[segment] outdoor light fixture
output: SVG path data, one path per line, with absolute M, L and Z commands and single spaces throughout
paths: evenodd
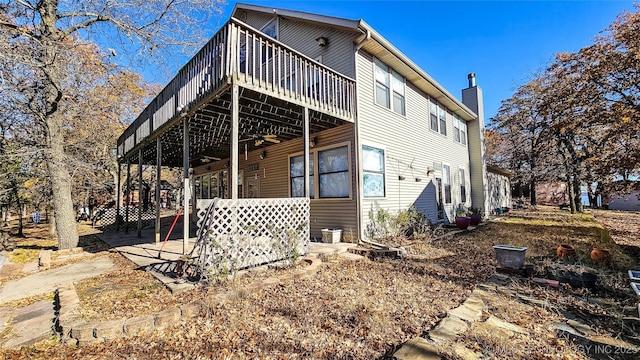
M 429 167 L 427 170 L 427 175 L 429 175 L 435 172 L 434 168 L 433 167 Z
M 317 43 L 320 47 L 323 47 L 328 45 L 328 39 L 326 37 L 322 37 L 322 36 L 315 39 Z
M 315 137 L 311 139 L 310 138 L 309 146 L 312 148 L 317 145 L 318 139 L 319 138 Z
M 259 155 L 260 159 L 265 159 L 267 155 L 266 150 L 263 150 Z

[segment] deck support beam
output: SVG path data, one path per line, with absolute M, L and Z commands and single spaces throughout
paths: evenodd
M 155 225 L 155 240 L 156 244 L 159 244 L 161 236 L 160 231 L 160 208 L 161 202 L 160 198 L 161 186 L 161 177 L 162 155 L 162 148 L 161 139 L 159 136 L 156 140 L 156 180 L 155 197 L 156 209 L 155 216 L 156 214 Z
M 235 81 L 232 85 L 231 116 L 231 130 L 230 169 L 229 184 L 231 192 L 231 199 L 238 199 L 238 186 L 239 152 L 239 97 L 239 88 Z
M 187 254 L 189 245 L 190 221 L 189 211 L 190 209 L 190 195 L 191 191 L 189 173 L 190 162 L 189 153 L 190 146 L 188 117 L 183 118 L 183 174 L 184 178 L 183 191 L 183 205 L 184 209 L 183 214 L 183 254 Z
M 140 238 L 142 237 L 142 219 L 143 203 L 146 199 L 145 198 L 143 202 L 143 196 L 146 198 L 146 195 L 143 190 L 143 182 L 142 177 L 143 173 L 142 169 L 143 165 L 143 161 L 142 148 L 141 147 L 138 151 L 138 209 L 137 214 L 138 212 L 137 227 L 137 237 Z
M 126 182 L 127 190 L 126 192 L 127 196 L 125 203 L 125 233 L 128 233 L 129 225 L 129 216 L 131 196 L 131 160 L 127 158 L 127 178 Z
M 304 107 L 303 137 L 303 144 L 304 150 L 303 149 L 304 166 L 304 196 L 309 199 L 310 195 L 310 171 L 309 166 L 310 162 L 309 139 L 310 134 L 309 127 L 310 126 L 309 119 L 309 109 L 306 107 Z
M 120 224 L 121 214 L 120 216 L 121 202 L 122 197 L 121 194 L 121 165 L 122 165 L 118 160 L 117 162 L 117 176 L 116 201 L 116 231 L 120 231 Z

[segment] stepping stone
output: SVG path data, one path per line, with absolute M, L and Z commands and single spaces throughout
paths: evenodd
M 454 351 L 456 355 L 464 360 L 480 360 L 482 357 L 482 355 L 475 352 L 467 348 L 463 345 L 457 343 L 454 347 Z
M 528 334 L 529 331 L 522 327 L 518 325 L 500 319 L 492 315 L 484 322 L 488 325 L 497 327 L 506 330 L 517 333 L 524 334 Z
M 6 326 L 11 329 L 11 337 L 2 346 L 2 348 L 11 349 L 33 344 L 37 342 L 51 337 L 53 333 L 53 327 L 54 311 L 52 301 L 40 301 L 28 306 L 14 310 L 12 322 Z
M 397 351 L 393 355 L 395 359 L 402 360 L 440 360 L 441 358 L 438 354 L 438 350 L 432 343 L 425 339 L 421 337 L 417 337 L 407 342 Z
M 432 340 L 438 344 L 442 344 L 447 342 L 452 341 L 460 334 L 465 332 L 470 326 L 464 321 L 453 317 L 445 317 L 436 328 L 429 332 L 429 336 Z
M 449 310 L 448 315 L 468 322 L 473 322 L 477 321 L 481 318 L 482 314 L 482 310 L 478 310 L 472 307 L 466 305 L 462 305 L 450 311 Z
M 28 262 L 30 263 L 25 263 L 23 269 L 22 267 L 22 272 L 27 273 L 34 273 L 38 271 L 39 270 L 39 266 L 38 262 Z
M 352 261 L 361 260 L 365 258 L 364 256 L 348 252 L 346 252 L 338 255 L 339 257 L 340 258 L 344 260 L 350 260 Z

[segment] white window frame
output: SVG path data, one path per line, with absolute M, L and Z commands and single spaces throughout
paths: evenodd
M 378 105 L 390 110 L 401 116 L 406 116 L 406 79 L 400 74 L 383 62 L 376 58 L 374 58 L 373 65 L 374 91 L 374 102 Z M 378 102 L 378 85 L 383 86 L 387 91 L 387 96 L 386 96 L 388 104 L 382 104 Z M 381 82 L 377 79 L 378 67 L 382 70 L 386 70 L 386 84 Z M 394 99 L 396 94 L 402 98 L 402 104 L 401 109 L 396 109 L 394 105 Z M 399 89 L 393 85 L 398 78 L 402 79 L 402 84 L 400 89 Z
M 458 167 L 458 172 L 460 191 L 460 195 L 461 203 L 466 204 L 469 197 L 467 189 L 468 189 L 466 180 L 467 174 L 466 169 L 462 167 Z M 463 189 L 464 187 L 464 191 L 463 193 Z M 463 199 L 463 195 L 464 193 L 464 197 Z
M 442 203 L 446 205 L 448 204 L 452 204 L 453 200 L 452 186 L 451 165 L 444 163 L 442 165 L 442 187 L 444 198 Z M 447 185 L 449 186 L 449 190 L 447 195 Z M 445 168 L 449 171 L 445 174 Z M 448 199 L 446 198 L 448 194 Z
M 438 115 L 438 102 L 434 100 L 434 99 L 430 97 L 429 100 L 429 124 L 431 130 L 437 132 L 438 132 L 438 126 L 439 122 Z
M 370 199 L 381 199 L 386 198 L 387 193 L 386 188 L 387 183 L 386 179 L 387 165 L 386 159 L 387 160 L 386 148 L 382 146 L 368 143 L 363 143 L 361 146 L 362 157 L 364 157 L 364 148 L 366 147 L 377 150 L 381 150 L 383 153 L 383 168 L 382 172 L 373 171 L 369 170 L 365 170 L 364 165 L 364 158 L 361 159 L 362 167 L 362 179 L 361 183 L 363 188 L 363 197 Z M 364 193 L 364 173 L 369 173 L 382 174 L 383 180 L 383 195 L 369 196 Z
M 439 103 L 438 109 L 439 133 L 444 136 L 447 136 L 447 119 L 448 109 L 441 103 Z
M 454 133 L 454 141 L 459 143 L 463 145 L 467 145 L 467 125 L 466 121 L 462 119 L 456 114 L 453 115 Z
M 314 173 L 314 189 L 310 189 L 310 193 L 314 193 L 314 197 L 310 200 L 314 202 L 325 201 L 344 201 L 353 199 L 353 170 L 351 142 L 342 142 L 320 147 L 315 147 L 309 151 L 309 156 L 313 157 L 314 167 L 313 171 Z M 330 198 L 321 198 L 320 196 L 319 169 L 318 152 L 342 147 L 347 146 L 348 175 L 347 176 L 349 180 L 348 187 L 348 197 Z M 287 160 L 288 196 L 291 197 L 291 181 L 290 162 L 292 157 L 302 156 L 303 152 L 297 152 L 288 155 Z

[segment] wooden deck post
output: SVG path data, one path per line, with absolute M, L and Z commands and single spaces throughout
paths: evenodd
M 238 165 L 239 156 L 238 151 L 239 147 L 238 143 L 239 139 L 239 86 L 234 82 L 232 86 L 231 116 L 231 132 L 230 136 L 231 138 L 230 161 L 231 162 L 229 184 L 231 191 L 231 199 L 238 199 L 238 186 L 237 182 L 238 172 Z
M 118 168 L 117 172 L 117 176 L 116 201 L 116 232 L 120 231 L 119 230 L 120 225 L 120 221 L 121 197 L 121 163 L 117 160 L 116 160 Z
M 189 152 L 190 143 L 189 138 L 189 128 L 188 117 L 183 118 L 183 174 L 184 178 L 183 191 L 183 205 L 184 209 L 183 214 L 183 254 L 187 254 L 188 251 L 190 227 L 189 205 L 190 201 L 190 186 L 189 169 L 190 165 Z
M 303 142 L 304 148 L 303 152 L 304 162 L 304 196 L 308 199 L 310 196 L 310 171 L 309 167 L 310 161 L 309 157 L 310 153 L 309 148 L 309 109 L 306 107 L 304 107 L 303 137 Z
M 138 180 L 139 184 L 138 195 L 138 208 L 137 231 L 137 237 L 140 238 L 142 237 L 142 217 L 143 203 L 142 198 L 143 194 L 142 177 L 142 168 L 143 164 L 142 147 L 138 151 L 138 158 L 139 162 L 138 167 Z
M 155 240 L 156 244 L 159 244 L 161 236 L 160 231 L 160 211 L 161 201 L 160 197 L 161 185 L 161 177 L 162 155 L 162 148 L 161 139 L 159 136 L 156 141 L 156 179 L 155 200 L 156 206 L 155 233 Z
M 128 233 L 129 223 L 129 212 L 130 208 L 129 207 L 131 199 L 131 184 L 130 175 L 131 162 L 129 158 L 127 161 L 127 197 L 125 203 L 126 208 L 125 209 L 125 233 Z

